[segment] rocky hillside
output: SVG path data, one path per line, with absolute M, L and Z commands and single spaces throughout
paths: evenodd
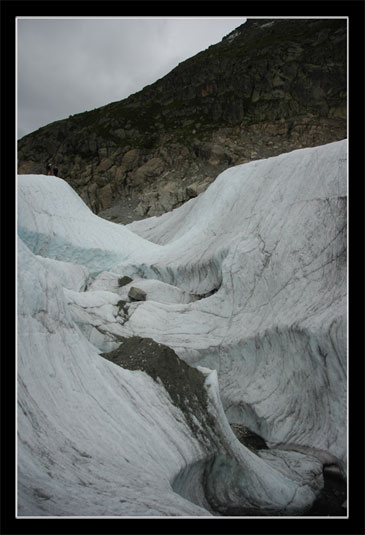
M 347 36 L 346 19 L 278 20 L 250 19 L 221 41 L 179 65 L 166 76 L 124 100 L 50 124 L 21 139 L 18 147 L 19 173 L 44 173 L 46 162 L 57 162 L 60 176 L 72 186 L 94 212 L 108 219 L 124 223 L 169 211 L 204 190 L 222 170 L 234 165 L 256 159 L 273 156 L 299 148 L 319 145 L 345 138 L 347 123 Z

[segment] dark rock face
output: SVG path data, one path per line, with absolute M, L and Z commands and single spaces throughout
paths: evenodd
M 42 128 L 20 140 L 18 151 L 20 173 L 44 173 L 45 163 L 50 160 L 58 165 L 60 176 L 69 182 L 95 213 L 121 223 L 163 213 L 180 205 L 206 188 L 219 173 L 230 166 L 256 159 L 269 157 L 303 147 L 320 145 L 345 138 L 347 122 L 347 21 L 340 19 L 277 20 L 249 19 L 221 41 L 179 65 L 163 78 L 126 99 L 92 111 L 75 115 Z

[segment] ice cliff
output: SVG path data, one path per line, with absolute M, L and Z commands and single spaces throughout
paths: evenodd
M 346 304 L 347 140 L 235 166 L 221 173 L 206 191 L 170 213 L 122 226 L 96 217 L 62 178 L 33 175 L 18 175 L 18 306 L 17 344 L 18 516 L 177 516 L 246 515 L 299 515 L 310 507 L 323 484 L 322 463 L 336 463 L 346 474 L 347 418 Z M 241 444 L 232 432 L 229 423 L 243 424 L 264 438 L 270 449 L 253 451 Z M 133 299 L 131 289 L 140 290 L 141 300 Z

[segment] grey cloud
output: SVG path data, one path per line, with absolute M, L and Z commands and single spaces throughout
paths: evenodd
M 242 23 L 245 19 L 165 19 L 19 19 L 17 31 L 18 39 L 17 47 L 18 69 L 17 79 L 18 97 L 18 138 L 54 121 L 122 99 L 150 84 L 168 73 L 180 62 L 219 41 L 225 35 Z

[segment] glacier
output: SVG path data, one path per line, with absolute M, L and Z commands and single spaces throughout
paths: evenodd
M 36 175 L 17 175 L 18 240 L 17 267 L 17 516 L 110 517 L 299 516 L 310 508 L 323 485 L 322 465 L 335 463 L 346 478 L 347 459 L 347 139 L 323 146 L 303 149 L 226 169 L 202 194 L 169 213 L 121 226 L 94 215 L 63 178 Z M 229 424 L 244 425 L 265 439 L 269 449 L 251 450 L 238 440 Z M 131 287 L 144 291 L 145 300 L 131 299 Z M 111 356 L 125 355 L 118 366 Z

